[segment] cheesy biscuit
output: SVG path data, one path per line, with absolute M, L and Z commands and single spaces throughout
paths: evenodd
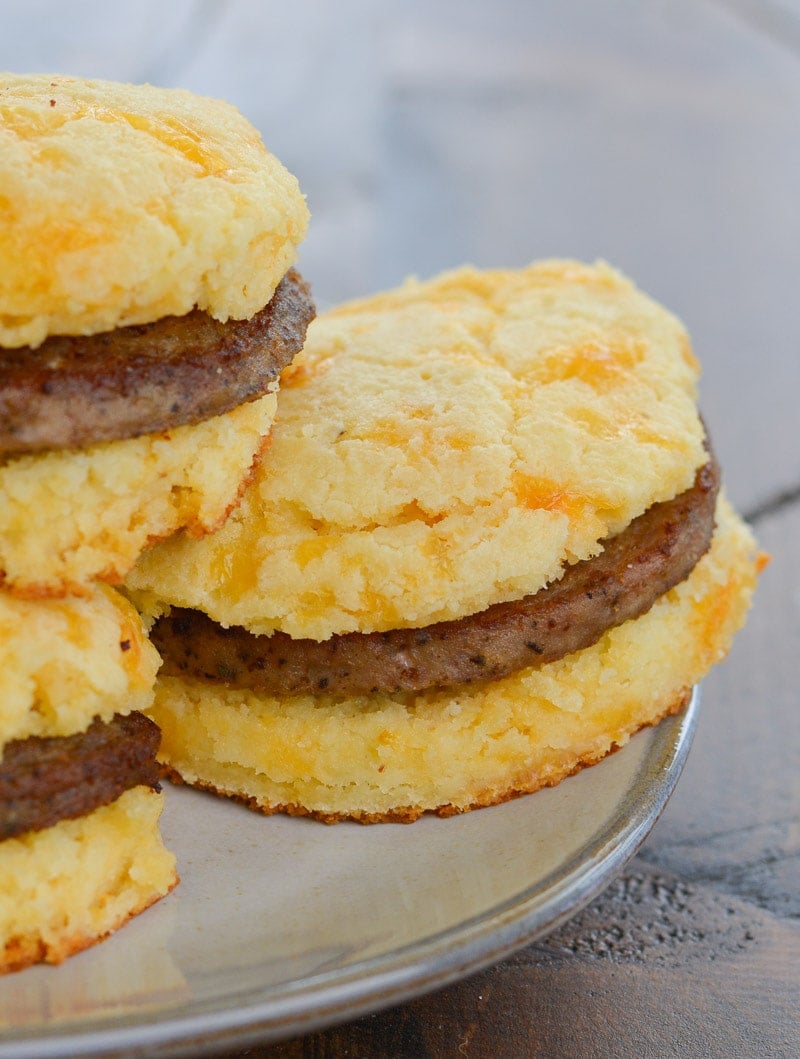
M 164 660 L 151 713 L 163 730 L 162 758 L 173 778 L 232 797 L 264 812 L 306 813 L 324 820 L 414 820 L 423 812 L 453 813 L 497 802 L 553 783 L 621 745 L 637 730 L 684 706 L 693 684 L 723 657 L 746 613 L 759 565 L 753 539 L 720 492 L 720 473 L 696 405 L 698 366 L 681 323 L 608 266 L 548 260 L 517 272 L 464 269 L 331 310 L 311 325 L 303 355 L 284 374 L 272 445 L 238 508 L 219 532 L 196 542 L 178 535 L 141 557 L 126 581 Z
M 89 597 L 28 602 L 0 592 L 0 943 L 0 973 L 17 970 L 37 961 L 57 962 L 103 938 L 172 889 L 178 881 L 174 856 L 165 849 L 157 826 L 165 797 L 158 787 L 159 770 L 155 758 L 160 736 L 155 725 L 139 712 L 150 705 L 159 659 L 130 603 L 113 590 L 99 585 Z
M 271 429 L 279 372 L 301 348 L 314 308 L 309 289 L 292 267 L 309 219 L 297 181 L 265 147 L 256 129 L 233 107 L 180 90 L 47 75 L 0 74 L 0 585 L 30 598 L 87 592 L 95 580 L 118 583 L 143 549 L 181 528 L 197 536 L 218 527 L 235 504 Z

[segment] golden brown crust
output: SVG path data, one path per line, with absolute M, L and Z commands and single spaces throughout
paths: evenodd
M 271 433 L 265 433 L 256 448 L 249 468 L 239 482 L 236 493 L 230 503 L 214 522 L 204 521 L 197 518 L 190 520 L 183 528 L 183 532 L 191 539 L 198 540 L 207 535 L 217 533 L 240 504 L 246 491 L 257 473 L 263 459 L 271 444 Z M 147 548 L 154 546 L 161 541 L 168 538 L 168 533 L 167 537 L 161 536 L 148 540 Z M 114 583 L 120 583 L 125 578 L 119 578 Z
M 27 832 L 0 842 L 0 973 L 18 970 L 35 962 L 57 963 L 108 936 L 171 891 L 179 881 L 174 856 L 166 850 L 157 826 L 165 796 L 143 785 L 126 790 L 117 800 L 74 820 L 63 820 L 44 830 Z
M 149 896 L 117 921 L 113 927 L 98 935 L 77 934 L 61 938 L 55 943 L 47 943 L 41 937 L 33 936 L 12 938 L 6 943 L 0 956 L 0 974 L 4 974 L 16 972 L 38 963 L 56 965 L 76 954 L 104 941 L 119 930 L 129 921 L 160 900 L 166 894 L 155 894 Z M 179 884 L 180 878 L 176 873 L 166 892 L 170 892 Z

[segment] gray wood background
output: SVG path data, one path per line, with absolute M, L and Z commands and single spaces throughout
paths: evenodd
M 314 216 L 300 262 L 321 306 L 468 261 L 484 266 L 519 265 L 546 255 L 607 258 L 684 318 L 704 367 L 702 404 L 735 502 L 749 515 L 773 561 L 763 578 L 752 617 L 728 661 L 706 683 L 699 731 L 682 783 L 648 842 L 617 884 L 557 933 L 473 978 L 388 1012 L 246 1055 L 276 1057 L 392 1056 L 793 1057 L 800 1055 L 800 733 L 797 654 L 800 647 L 800 412 L 800 3 L 796 0 L 542 0 L 408 0 L 404 3 L 228 0 L 141 0 L 137 2 L 0 0 L 0 69 L 52 71 L 182 86 L 231 100 L 260 128 L 267 144 L 299 177 Z

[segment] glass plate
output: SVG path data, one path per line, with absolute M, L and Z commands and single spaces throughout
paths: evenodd
M 498 960 L 564 921 L 611 881 L 637 849 L 657 819 L 677 781 L 690 746 L 699 702 L 696 691 L 686 712 L 636 736 L 621 752 L 551 788 L 506 804 L 447 819 L 425 818 L 412 825 L 322 825 L 309 820 L 256 815 L 233 803 L 187 789 L 168 789 L 163 828 L 166 843 L 177 853 L 183 882 L 174 892 L 107 941 L 55 967 L 36 967 L 0 980 L 0 1057 L 71 1057 L 98 1054 L 190 1055 L 303 1033 L 397 1003 L 443 985 Z

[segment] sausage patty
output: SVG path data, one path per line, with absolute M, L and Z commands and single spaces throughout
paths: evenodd
M 156 623 L 150 636 L 165 661 L 161 673 L 186 675 L 208 681 L 284 695 L 326 692 L 345 695 L 379 692 L 412 692 L 498 678 L 529 666 L 551 662 L 596 642 L 607 629 L 646 612 L 661 595 L 686 578 L 710 545 L 720 475 L 713 456 L 697 475 L 692 487 L 672 500 L 656 504 L 615 537 L 606 541 L 602 554 L 568 567 L 560 580 L 521 600 L 496 604 L 477 614 L 416 629 L 410 628 L 373 633 L 335 635 L 325 641 L 294 639 L 282 633 L 258 637 L 239 627 L 224 628 L 200 612 L 177 608 Z
M 283 278 L 269 304 L 249 320 L 218 321 L 199 309 L 180 317 L 169 316 L 148 324 L 131 326 L 88 336 L 53 336 L 37 348 L 0 349 L 0 455 L 17 455 L 64 448 L 83 448 L 98 442 L 124 439 L 209 419 L 265 394 L 276 377 L 302 347 L 306 328 L 316 312 L 308 287 L 293 269 Z
M 65 737 L 31 737 L 6 743 L 0 763 L 0 840 L 26 832 L 42 830 L 62 820 L 81 817 L 101 806 L 112 802 L 128 789 L 143 784 L 158 790 L 159 770 L 155 757 L 160 743 L 160 730 L 154 722 L 140 713 L 135 712 L 126 716 L 116 715 L 108 724 L 96 719 L 85 732 Z

